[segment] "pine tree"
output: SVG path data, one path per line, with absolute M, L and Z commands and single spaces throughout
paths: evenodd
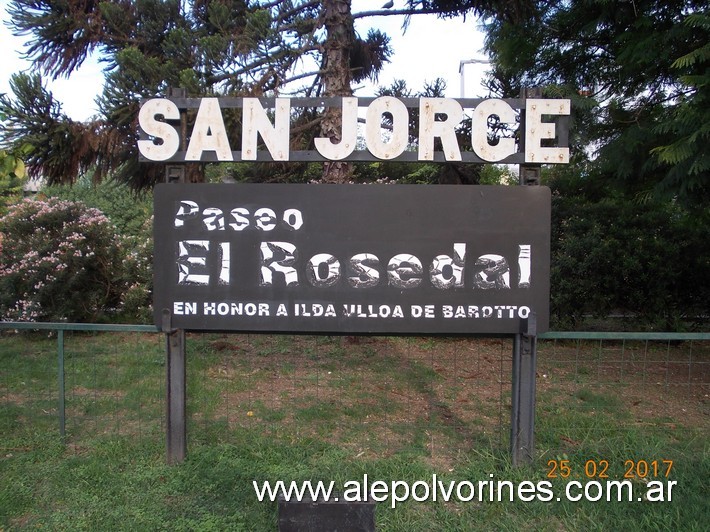
M 27 167 L 30 175 L 41 175 L 50 183 L 72 183 L 81 173 L 91 170 L 98 181 L 112 171 L 117 179 L 139 189 L 149 187 L 162 179 L 162 168 L 138 163 L 135 145 L 138 109 L 142 99 L 166 94 L 169 87 L 183 87 L 189 96 L 219 95 L 242 96 L 276 95 L 290 83 L 302 83 L 296 90 L 303 95 L 343 94 L 342 90 L 333 88 L 336 69 L 343 69 L 345 78 L 356 80 L 375 76 L 391 54 L 388 37 L 374 30 L 363 39 L 353 31 L 349 0 L 334 0 L 324 3 L 313 0 L 288 1 L 206 0 L 148 0 L 103 2 L 84 0 L 51 1 L 13 0 L 9 8 L 14 33 L 31 37 L 26 53 L 39 71 L 53 78 L 70 75 L 93 52 L 98 53 L 105 65 L 105 87 L 98 101 L 100 116 L 87 124 L 71 121 L 43 87 L 38 74 L 17 74 L 11 83 L 16 97 L 0 96 L 0 112 L 7 116 L 7 125 L 0 135 L 2 143 L 10 147 L 31 146 Z M 326 21 L 334 19 L 328 12 L 343 12 L 341 24 L 350 29 L 345 33 Z M 192 180 L 200 180 L 202 171 L 193 167 Z M 302 64 L 316 64 L 311 72 L 302 72 Z M 343 60 L 328 57 L 339 49 Z

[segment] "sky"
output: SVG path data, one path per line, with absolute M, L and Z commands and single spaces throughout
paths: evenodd
M 378 28 L 390 36 L 394 54 L 379 76 L 377 85 L 388 86 L 396 79 L 405 79 L 410 89 L 416 92 L 439 76 L 447 81 L 446 97 L 461 97 L 460 61 L 483 58 L 483 35 L 478 29 L 478 22 L 472 17 L 442 20 L 430 15 L 421 15 L 412 18 L 405 33 L 402 28 L 403 16 L 393 16 L 358 19 L 356 23 L 356 31 L 365 38 L 370 27 Z M 75 120 L 87 120 L 97 112 L 94 100 L 102 90 L 103 78 L 102 67 L 93 56 L 67 78 L 44 80 L 45 84 L 62 106 L 63 112 Z M 22 58 L 28 37 L 14 37 L 7 25 L 10 18 L 6 11 L 9 0 L 0 0 L 0 48 L 5 55 L 0 62 L 0 93 L 10 92 L 9 79 L 12 74 L 29 69 L 32 65 Z M 467 64 L 463 67 L 465 92 L 466 97 L 487 96 L 481 84 L 487 65 L 483 64 Z M 353 0 L 352 9 L 354 13 L 379 9 L 384 0 Z M 377 86 L 364 84 L 355 93 L 359 96 L 372 96 Z M 394 9 L 404 7 L 404 0 L 395 0 Z

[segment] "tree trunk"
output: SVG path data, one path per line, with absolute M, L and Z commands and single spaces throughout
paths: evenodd
M 323 0 L 324 22 L 327 34 L 325 42 L 323 83 L 326 97 L 345 96 L 352 96 L 350 65 L 350 50 L 354 40 L 354 29 L 350 0 Z M 334 161 L 324 163 L 322 181 L 326 183 L 346 183 L 352 178 L 352 163 Z M 321 135 L 337 143 L 342 139 L 342 118 L 338 107 L 326 110 L 321 126 Z

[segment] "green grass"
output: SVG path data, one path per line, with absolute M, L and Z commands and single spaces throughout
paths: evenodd
M 337 485 L 357 479 L 426 481 L 436 474 L 441 481 L 550 481 L 561 491 L 564 478 L 548 479 L 552 463 L 567 462 L 573 479 L 583 481 L 589 462 L 608 462 L 609 479 L 622 479 L 628 462 L 674 460 L 671 479 L 677 482 L 672 502 L 605 502 L 535 501 L 405 502 L 392 509 L 387 502 L 376 505 L 377 530 L 704 530 L 710 519 L 707 485 L 710 467 L 706 402 L 683 396 L 676 399 L 653 392 L 646 374 L 604 380 L 588 360 L 566 374 L 541 348 L 539 372 L 548 376 L 539 385 L 536 425 L 536 458 L 533 465 L 514 469 L 509 462 L 506 438 L 510 390 L 495 379 L 509 379 L 504 357 L 496 360 L 498 346 L 477 346 L 476 359 L 460 345 L 449 341 L 384 339 L 349 345 L 336 338 L 243 337 L 199 334 L 188 338 L 189 456 L 183 465 L 166 466 L 162 423 L 165 368 L 162 339 L 155 335 L 74 334 L 66 341 L 67 435 L 65 443 L 57 436 L 57 344 L 45 335 L 3 335 L 0 340 L 0 530 L 276 530 L 277 503 L 257 502 L 252 481 L 335 481 Z M 498 374 L 482 373 L 486 356 Z M 494 418 L 502 401 L 502 419 Z

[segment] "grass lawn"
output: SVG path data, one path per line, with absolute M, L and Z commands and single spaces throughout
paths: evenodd
M 501 501 L 475 495 L 472 501 L 400 502 L 392 509 L 390 500 L 376 504 L 377 530 L 706 530 L 710 519 L 710 369 L 710 344 L 689 344 L 540 342 L 535 463 L 513 469 L 508 458 L 510 403 L 510 345 L 507 340 L 475 339 L 290 337 L 206 334 L 188 336 L 188 460 L 177 467 L 165 465 L 164 420 L 164 346 L 160 335 L 114 333 L 66 335 L 66 435 L 63 442 L 57 430 L 57 340 L 38 334 L 3 334 L 0 338 L 0 530 L 277 530 L 277 504 L 257 501 L 252 481 L 335 481 L 338 491 L 348 480 L 430 482 L 434 473 L 443 484 L 482 481 L 551 482 L 551 500 L 510 501 L 506 490 Z M 632 502 L 556 500 L 570 480 L 622 481 L 627 477 L 634 489 Z M 675 481 L 670 502 L 638 500 L 655 481 Z

